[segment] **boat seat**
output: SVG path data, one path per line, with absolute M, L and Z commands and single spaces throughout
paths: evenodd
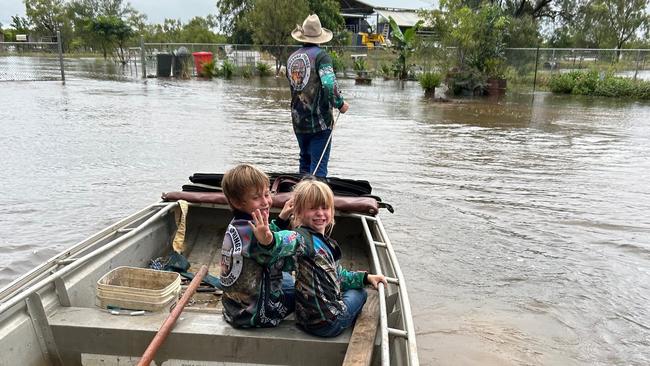
M 357 213 L 374 216 L 378 214 L 379 204 L 376 198 L 368 196 L 352 197 L 354 196 L 334 196 L 334 203 L 336 210 L 352 213 Z M 221 192 L 197 192 L 177 191 L 175 192 L 167 192 L 162 194 L 163 201 L 174 201 L 183 200 L 194 203 L 206 203 L 228 205 L 225 195 Z M 291 193 L 281 192 L 273 195 L 273 201 L 272 206 L 276 208 L 282 208 L 287 200 L 291 198 Z
M 282 365 L 329 365 L 342 363 L 350 339 L 351 329 L 334 338 L 321 338 L 309 335 L 298 328 L 293 320 L 285 320 L 277 328 L 249 329 L 235 329 L 225 322 L 221 314 L 192 312 L 183 312 L 172 331 L 156 355 L 157 365 L 169 359 L 179 360 L 212 361 Z M 149 313 L 139 316 L 113 315 L 98 308 L 76 307 L 61 307 L 48 319 L 60 354 L 65 364 L 79 364 L 80 354 L 114 355 L 140 357 L 166 318 L 167 313 Z

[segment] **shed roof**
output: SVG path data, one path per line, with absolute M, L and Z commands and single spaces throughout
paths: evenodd
M 377 10 L 376 12 L 388 22 L 389 16 L 393 18 L 399 27 L 411 27 L 415 25 L 421 19 L 418 14 L 414 11 L 405 11 L 383 10 Z
M 362 3 L 375 9 L 376 10 L 383 9 L 387 10 L 389 9 L 408 10 L 431 9 L 438 6 L 438 0 L 404 0 L 400 1 L 382 0 L 358 0 L 359 3 Z

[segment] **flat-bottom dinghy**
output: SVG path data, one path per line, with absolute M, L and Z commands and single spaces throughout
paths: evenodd
M 120 296 L 120 285 L 147 284 L 149 274 L 171 274 L 163 271 L 154 271 L 102 287 L 101 283 L 114 273 L 162 266 L 180 250 L 189 263 L 178 271 L 188 278 L 205 263 L 213 279 L 218 277 L 222 239 L 232 215 L 218 186 L 221 175 L 194 174 L 190 185 L 183 186 L 183 191 L 163 193 L 163 201 L 147 207 L 82 241 L 37 267 L 0 291 L 0 365 L 15 366 L 58 365 L 135 365 L 167 317 L 178 296 L 178 291 L 154 292 L 150 289 L 130 289 L 135 292 L 122 292 L 122 307 L 111 306 L 110 296 Z M 418 365 L 414 328 L 405 283 L 393 247 L 377 214 L 381 207 L 389 207 L 370 194 L 370 185 L 363 181 L 330 179 L 329 183 L 335 192 L 336 222 L 332 236 L 340 243 L 343 251 L 343 266 L 355 270 L 367 270 L 387 276 L 388 286 L 381 285 L 378 291 L 368 289 L 369 297 L 354 327 L 333 338 L 321 338 L 309 335 L 297 327 L 292 314 L 276 328 L 252 329 L 235 329 L 225 322 L 221 312 L 220 291 L 206 279 L 191 299 L 152 362 L 157 365 L 367 365 Z M 271 174 L 275 194 L 272 215 L 276 215 L 288 197 L 295 176 Z M 154 307 L 138 306 L 141 300 L 151 293 L 164 296 Z M 354 192 L 361 184 L 361 192 Z

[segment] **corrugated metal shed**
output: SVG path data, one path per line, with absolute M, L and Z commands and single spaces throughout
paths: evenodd
M 421 19 L 415 11 L 404 11 L 382 10 L 377 10 L 375 11 L 388 22 L 389 16 L 393 18 L 399 27 L 412 27 Z
M 357 2 L 370 6 L 376 10 L 383 9 L 393 9 L 410 10 L 429 9 L 438 8 L 440 3 L 436 0 L 404 0 L 400 1 L 380 0 L 360 0 Z

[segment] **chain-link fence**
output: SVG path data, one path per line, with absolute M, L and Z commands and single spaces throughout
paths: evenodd
M 65 76 L 63 66 L 63 60 L 61 50 L 61 44 L 57 42 L 0 42 L 0 81 L 29 81 L 52 80 L 65 80 Z
M 512 90 L 545 88 L 553 75 L 570 71 L 583 70 L 595 71 L 602 75 L 611 74 L 636 80 L 643 80 L 650 81 L 650 50 L 646 49 L 574 49 L 542 48 L 538 49 L 526 48 L 513 48 L 506 51 L 507 66 L 504 73 L 504 78 L 508 80 L 509 89 Z
M 125 74 L 120 76 L 129 78 L 156 77 L 170 77 L 191 78 L 199 76 L 203 64 L 212 60 L 211 70 L 214 76 L 240 76 L 249 77 L 263 74 L 270 75 L 278 73 L 290 54 L 300 47 L 296 45 L 267 46 L 259 45 L 188 43 L 143 43 L 124 50 L 124 66 L 110 68 L 111 72 Z M 650 49 L 619 50 L 611 49 L 591 49 L 511 48 L 505 50 L 506 61 L 500 71 L 500 77 L 507 79 L 507 90 L 527 92 L 546 88 L 552 75 L 575 70 L 594 70 L 601 74 L 609 74 L 643 80 L 650 80 Z M 60 56 L 58 43 L 38 42 L 0 42 L 0 80 L 64 80 L 63 62 L 53 62 Z M 335 47 L 324 45 L 332 56 L 335 68 L 340 77 L 355 77 L 361 70 L 371 78 L 394 78 L 396 74 L 396 64 L 399 54 L 395 49 L 384 47 Z M 437 71 L 445 75 L 454 65 L 458 50 L 430 47 L 409 53 L 406 62 L 409 76 L 413 81 L 424 71 Z M 98 66 L 94 64 L 92 68 L 78 67 L 71 71 L 80 76 L 87 70 L 95 70 Z M 67 57 L 66 62 L 72 65 L 76 62 L 74 57 Z

